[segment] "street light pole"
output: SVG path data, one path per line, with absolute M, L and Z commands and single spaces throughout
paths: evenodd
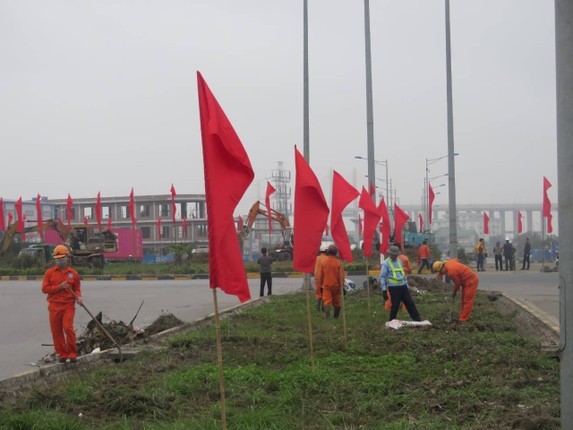
M 371 50 L 370 23 L 369 0 L 364 0 L 365 43 L 366 78 L 367 130 L 367 146 L 368 168 L 369 190 L 370 193 L 370 185 L 375 186 L 375 171 L 374 148 L 373 108 L 372 83 Z M 376 192 L 372 197 L 375 204 L 376 202 Z

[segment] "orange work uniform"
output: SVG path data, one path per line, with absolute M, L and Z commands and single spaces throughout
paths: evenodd
M 471 317 L 473 306 L 477 292 L 479 278 L 475 272 L 467 266 L 461 263 L 457 259 L 447 261 L 444 265 L 445 273 L 454 283 L 454 295 L 461 287 L 462 291 L 461 296 L 462 308 L 459 314 L 459 321 L 468 321 Z
M 76 335 L 73 323 L 75 314 L 75 299 L 68 289 L 60 289 L 59 286 L 65 280 L 79 299 L 81 296 L 81 288 L 79 275 L 76 271 L 69 267 L 62 269 L 58 266 L 54 266 L 46 271 L 42 285 L 42 292 L 47 295 L 50 326 L 55 350 L 61 359 L 77 358 L 76 339 Z
M 316 300 L 318 300 L 322 299 L 322 286 L 319 281 L 320 277 L 320 273 L 322 262 L 327 259 L 328 256 L 323 252 L 321 252 L 317 257 L 315 264 L 314 274 L 315 290 L 315 294 Z
M 411 267 L 409 258 L 404 254 L 399 254 L 397 257 L 402 263 L 404 270 L 405 275 L 410 275 L 411 273 Z M 388 299 L 385 303 L 384 306 L 385 310 L 390 311 L 392 306 L 392 300 L 390 290 L 388 289 L 387 291 L 388 295 Z M 401 306 L 402 310 L 406 310 L 406 306 L 403 302 Z
M 326 257 L 323 261 L 319 272 L 318 281 L 322 288 L 322 298 L 324 306 L 332 305 L 336 308 L 341 307 L 341 289 L 344 282 L 345 273 L 340 260 L 335 256 L 330 255 Z

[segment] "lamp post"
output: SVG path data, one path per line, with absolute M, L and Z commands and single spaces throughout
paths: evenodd
M 389 183 L 388 177 L 388 161 L 387 159 L 385 160 L 372 160 L 374 164 L 377 164 L 385 167 L 385 177 L 386 177 L 385 181 L 372 175 L 370 178 L 370 174 L 366 176 L 371 181 L 372 185 L 375 185 L 373 179 L 376 179 L 384 181 L 386 184 L 386 196 L 388 199 L 389 193 L 389 184 L 391 189 L 391 179 Z M 368 158 L 361 156 L 356 156 L 353 158 L 357 159 L 364 160 L 368 161 Z

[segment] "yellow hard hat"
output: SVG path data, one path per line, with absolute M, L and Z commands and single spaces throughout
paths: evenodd
M 433 272 L 437 272 L 436 273 L 440 272 L 445 263 L 442 261 L 435 261 L 432 266 Z
M 59 245 L 57 246 L 56 246 L 53 252 L 53 258 L 55 259 L 59 259 L 64 258 L 69 256 L 69 252 L 67 247 L 63 245 Z

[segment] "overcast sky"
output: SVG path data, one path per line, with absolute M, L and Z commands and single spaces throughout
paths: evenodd
M 0 0 L 0 136 L 2 152 L 0 197 L 29 199 L 39 193 L 50 198 L 84 197 L 128 195 L 132 186 L 137 194 L 168 194 L 172 182 L 178 193 L 204 193 L 196 72 L 200 71 L 240 136 L 255 171 L 255 179 L 236 212 L 244 213 L 258 197 L 263 199 L 267 179 L 279 160 L 294 174 L 294 145 L 303 148 L 303 0 L 98 0 L 36 0 L 18 1 Z M 544 174 L 554 185 L 548 195 L 557 202 L 554 4 L 547 0 L 451 0 L 453 99 L 458 203 L 542 203 L 542 178 Z M 370 0 L 372 48 L 375 158 L 388 161 L 389 173 L 401 204 L 415 204 L 421 201 L 426 159 L 447 155 L 446 90 L 444 0 Z M 353 157 L 367 154 L 364 28 L 364 2 L 360 0 L 309 0 L 310 126 L 310 163 L 330 200 L 332 168 L 359 187 L 366 184 L 367 163 Z M 431 165 L 430 177 L 447 173 L 447 159 Z M 448 205 L 446 188 L 435 200 L 435 204 Z M 385 169 L 377 165 L 376 177 L 385 177 Z M 437 179 L 433 185 L 448 181 Z

